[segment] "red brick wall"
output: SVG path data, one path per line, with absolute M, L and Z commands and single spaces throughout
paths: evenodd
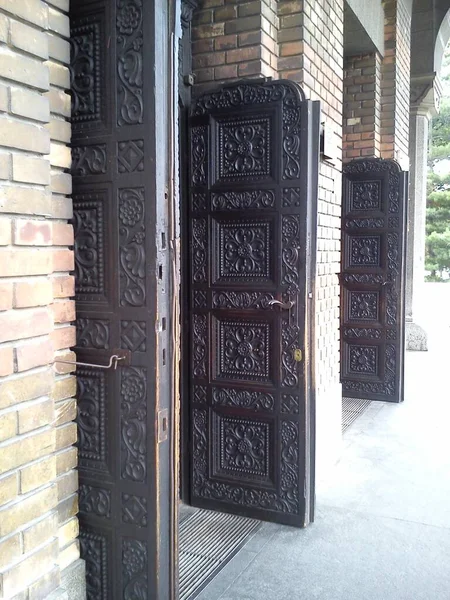
M 344 98 L 343 157 L 344 161 L 366 156 L 380 156 L 381 144 L 380 120 L 381 114 L 381 57 L 376 53 L 345 57 L 344 64 Z

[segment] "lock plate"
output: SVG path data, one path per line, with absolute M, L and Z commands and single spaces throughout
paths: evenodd
M 295 349 L 294 352 L 294 360 L 297 362 L 301 362 L 303 357 L 302 354 L 302 350 L 300 349 Z

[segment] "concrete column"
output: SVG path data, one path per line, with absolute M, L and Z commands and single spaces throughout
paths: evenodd
M 427 162 L 429 134 L 429 126 L 432 114 L 436 112 L 436 103 L 439 96 L 440 85 L 434 74 L 424 77 L 411 79 L 410 140 L 409 144 L 410 174 L 408 214 L 406 273 L 406 350 L 427 351 L 427 335 L 423 328 L 416 322 L 414 315 L 421 289 L 424 283 L 425 265 L 425 241 Z

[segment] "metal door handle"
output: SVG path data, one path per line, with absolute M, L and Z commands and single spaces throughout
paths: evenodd
M 295 302 L 291 300 L 284 302 L 274 299 L 268 301 L 268 305 L 271 306 L 278 306 L 283 309 L 289 310 L 290 309 L 294 306 Z

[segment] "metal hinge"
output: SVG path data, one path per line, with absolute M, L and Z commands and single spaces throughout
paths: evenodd
M 169 416 L 168 409 L 165 409 L 158 411 L 157 424 L 157 429 L 158 429 L 157 433 L 158 443 L 164 442 L 168 439 L 169 421 Z

